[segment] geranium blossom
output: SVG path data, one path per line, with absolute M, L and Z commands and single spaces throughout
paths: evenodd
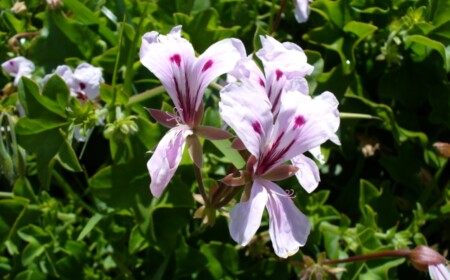
M 249 242 L 259 227 L 264 208 L 268 209 L 270 219 L 269 232 L 275 252 L 278 256 L 285 258 L 297 252 L 300 246 L 304 245 L 310 230 L 309 220 L 297 209 L 290 196 L 271 180 L 277 180 L 291 176 L 300 167 L 283 165 L 285 162 L 323 143 L 333 137 L 335 124 L 338 120 L 337 101 L 332 93 L 326 92 L 314 99 L 297 91 L 287 91 L 281 96 L 279 112 L 275 120 L 272 110 L 272 105 L 267 96 L 259 93 L 251 83 L 241 84 L 230 84 L 221 91 L 221 101 L 219 105 L 221 116 L 234 130 L 252 156 L 248 162 L 253 181 L 250 189 L 246 188 L 242 201 L 235 206 L 231 212 L 230 232 L 233 239 L 243 246 Z
M 95 100 L 99 97 L 100 93 L 100 84 L 105 81 L 102 76 L 102 72 L 101 68 L 95 67 L 88 63 L 83 63 L 78 66 L 73 73 L 69 66 L 65 65 L 61 65 L 57 67 L 54 74 L 58 74 L 66 83 L 70 90 L 72 96 L 77 98 L 82 101 L 91 100 Z M 52 74 L 50 75 L 46 75 L 43 80 L 43 84 L 45 84 Z
M 181 37 L 181 25 L 172 29 L 168 35 L 162 35 L 154 31 L 144 34 L 140 54 L 140 61 L 147 68 L 159 79 L 174 102 L 175 108 L 175 114 L 152 109 L 150 112 L 153 117 L 162 124 L 171 128 L 158 145 L 147 165 L 151 178 L 150 188 L 153 195 L 159 197 L 173 175 L 179 164 L 186 143 L 190 146 L 191 155 L 196 165 L 201 165 L 201 156 L 198 152 L 199 146 L 198 140 L 194 135 L 199 135 L 209 139 L 229 137 L 229 134 L 218 129 L 199 125 L 203 114 L 202 97 L 207 86 L 219 76 L 233 69 L 240 58 L 245 57 L 245 50 L 242 42 L 236 39 L 226 39 L 218 42 L 209 47 L 201 56 L 195 58 L 195 52 L 191 44 L 185 39 Z
M 428 268 L 429 273 L 432 280 L 449 280 L 450 278 L 450 272 L 448 268 L 443 264 L 439 264 L 435 265 L 429 265 Z
M 309 3 L 313 1 L 314 0 L 293 0 L 293 1 L 295 8 L 295 12 L 294 10 L 295 17 L 298 23 L 302 23 L 307 21 L 310 13 L 310 10 Z
M 13 84 L 17 86 L 19 82 L 21 77 L 24 76 L 29 78 L 34 70 L 35 66 L 33 62 L 25 58 L 25 57 L 20 56 L 11 59 L 3 63 L 2 62 L 2 67 L 10 76 L 15 78 Z
M 271 110 L 274 117 L 274 122 L 277 118 L 282 94 L 288 91 L 295 91 L 308 96 L 309 90 L 305 76 L 311 74 L 313 70 L 313 66 L 307 63 L 307 58 L 303 50 L 295 44 L 288 42 L 281 43 L 269 36 L 265 37 L 261 36 L 262 47 L 256 54 L 263 64 L 263 73 L 251 57 L 241 60 L 237 67 L 229 74 L 244 83 L 247 83 L 253 86 L 256 92 L 269 98 L 271 105 Z M 320 181 L 319 169 L 314 161 L 306 156 L 302 154 L 291 159 L 292 163 L 297 166 L 301 167 L 296 175 L 303 188 L 308 192 L 312 192 L 318 185 Z M 319 145 L 309 150 L 312 155 L 323 163 L 323 158 Z M 330 115 L 329 123 L 334 125 L 332 126 L 335 133 L 339 125 L 339 120 L 336 116 Z M 331 106 L 327 111 L 332 111 L 337 106 L 337 102 L 330 101 L 325 103 Z M 338 145 L 340 141 L 335 134 L 329 138 Z M 324 95 L 317 98 L 329 98 L 329 95 Z

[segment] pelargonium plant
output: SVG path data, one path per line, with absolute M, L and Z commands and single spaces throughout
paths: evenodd
M 318 169 L 313 160 L 303 155 L 306 151 L 320 151 L 320 145 L 330 139 L 339 142 L 335 134 L 339 124 L 338 102 L 332 93 L 327 92 L 315 98 L 309 96 L 307 83 L 304 77 L 312 72 L 313 67 L 306 62 L 306 57 L 301 48 L 291 43 L 281 43 L 270 37 L 261 37 L 263 48 L 256 53 L 263 63 L 264 74 L 250 56 L 246 57 L 242 43 L 236 39 L 226 39 L 214 44 L 196 59 L 193 48 L 187 40 L 181 37 L 181 27 L 177 26 L 167 35 L 161 35 L 154 31 L 143 35 L 140 55 L 142 64 L 159 78 L 174 102 L 175 113 L 149 109 L 150 114 L 160 123 L 170 128 L 156 148 L 147 165 L 151 179 L 150 190 L 154 196 L 159 197 L 171 179 L 181 159 L 186 142 L 196 170 L 202 167 L 202 149 L 196 135 L 209 139 L 227 139 L 232 135 L 220 129 L 200 125 L 203 112 L 202 98 L 207 85 L 222 74 L 228 73 L 237 80 L 221 90 L 220 113 L 224 121 L 234 130 L 238 138 L 234 143 L 239 143 L 250 152 L 246 170 L 240 172 L 241 176 L 236 178 L 231 174 L 223 179 L 224 188 L 234 188 L 240 185 L 245 185 L 241 200 L 231 211 L 230 233 L 234 240 L 244 246 L 248 244 L 258 229 L 262 218 L 264 208 L 268 208 L 270 219 L 270 234 L 275 253 L 284 258 L 296 253 L 306 242 L 310 229 L 308 218 L 297 209 L 289 194 L 273 182 L 296 175 L 309 192 L 317 186 L 319 180 Z M 207 200 L 201 177 L 197 176 L 203 199 Z

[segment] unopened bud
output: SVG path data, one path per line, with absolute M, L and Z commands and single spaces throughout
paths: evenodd
M 449 143 L 441 142 L 437 142 L 433 144 L 433 146 L 435 149 L 438 155 L 439 155 L 446 158 L 450 158 L 450 145 Z
M 27 12 L 27 8 L 25 2 L 16 2 L 11 9 L 11 11 L 15 14 L 25 14 Z
M 419 270 L 426 272 L 428 271 L 428 267 L 432 265 L 445 264 L 447 263 L 447 261 L 444 257 L 434 250 L 429 247 L 425 246 L 419 246 L 410 252 L 410 259 L 414 267 Z
M 251 181 L 251 176 L 245 171 L 240 171 L 240 175 L 236 177 L 235 177 L 233 173 L 229 174 L 219 181 L 228 186 L 235 187 L 236 187 L 244 185 L 248 182 Z

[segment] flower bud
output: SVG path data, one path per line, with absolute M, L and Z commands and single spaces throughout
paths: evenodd
M 433 146 L 435 149 L 438 155 L 439 155 L 446 158 L 450 158 L 450 145 L 449 143 L 441 142 L 437 142 L 433 144 Z
M 16 2 L 11 9 L 12 13 L 20 15 L 21 14 L 26 14 L 27 10 L 27 8 L 25 2 L 19 1 L 21 2 Z
M 431 265 L 446 264 L 447 260 L 441 255 L 437 252 L 429 247 L 425 246 L 419 246 L 412 250 L 410 254 L 410 259 L 414 267 L 419 270 L 426 272 L 428 271 L 428 267 Z

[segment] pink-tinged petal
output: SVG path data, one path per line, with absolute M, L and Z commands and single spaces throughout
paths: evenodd
M 229 226 L 231 237 L 239 244 L 243 246 L 247 245 L 251 240 L 260 226 L 261 221 L 264 209 L 266 205 L 268 197 L 266 189 L 262 186 L 260 181 L 256 179 L 253 184 L 249 200 L 245 202 L 241 202 L 236 204 L 230 213 L 231 220 Z
M 199 106 L 206 88 L 211 82 L 221 75 L 234 69 L 238 61 L 246 56 L 245 48 L 242 42 L 237 39 L 231 38 L 229 39 L 225 39 L 215 43 L 208 48 L 204 53 L 200 55 L 194 65 L 192 75 L 197 78 L 192 80 L 193 88 L 196 92 L 191 97 L 192 101 L 196 108 Z
M 181 37 L 181 26 L 175 26 L 168 35 L 162 35 L 154 31 L 146 33 L 142 38 L 142 43 L 140 51 L 140 62 L 155 75 L 162 83 L 178 109 L 184 110 L 184 112 L 179 112 L 183 118 L 194 113 L 194 104 L 188 104 L 187 101 L 191 99 L 186 95 L 191 95 L 190 88 L 191 88 L 189 75 L 191 75 L 192 70 L 195 60 L 195 52 L 190 42 Z
M 89 100 L 94 100 L 98 98 L 100 94 L 100 84 L 104 81 L 102 76 L 102 72 L 101 68 L 95 67 L 87 63 L 81 63 L 75 70 L 73 76 L 73 81 L 72 88 L 76 93 L 80 93 L 86 95 Z
M 267 203 L 267 207 L 269 214 L 270 221 L 269 228 L 269 232 L 274 250 L 277 255 L 282 258 L 286 258 L 294 254 L 298 251 L 300 246 L 304 246 L 310 231 L 310 223 L 307 217 L 297 208 L 289 195 L 277 185 L 269 181 L 264 181 L 263 183 L 267 190 L 269 197 Z
M 311 159 L 303 155 L 299 155 L 291 159 L 292 164 L 299 168 L 297 172 L 296 171 L 296 176 L 299 182 L 304 189 L 309 193 L 310 193 L 316 189 L 320 181 L 320 175 L 319 170 L 315 162 Z
M 224 121 L 234 130 L 249 152 L 258 158 L 264 147 L 267 138 L 272 126 L 273 118 L 271 112 L 271 105 L 266 96 L 259 93 L 252 87 L 248 84 L 230 84 L 221 90 L 221 101 L 219 104 L 220 113 Z
M 296 77 L 298 78 L 292 79 L 287 81 L 284 87 L 284 90 L 287 91 L 297 91 L 303 94 L 308 95 L 309 95 L 309 88 L 308 83 L 306 79 L 301 77 Z
M 265 92 L 266 88 L 266 78 L 261 70 L 252 58 L 251 54 L 250 56 L 242 59 L 238 62 L 236 66 L 233 70 L 229 72 L 229 76 L 230 75 L 244 83 L 248 82 L 252 84 L 256 88 L 260 88 L 261 92 Z
M 313 69 L 313 66 L 307 63 L 307 58 L 302 48 L 295 44 L 289 42 L 281 43 L 269 36 L 260 36 L 262 47 L 256 54 L 264 64 L 265 72 L 268 67 L 274 71 L 277 69 L 281 70 L 288 80 L 298 77 L 304 77 L 312 73 Z
M 310 11 L 309 2 L 311 2 L 311 0 L 293 0 L 293 1 L 295 8 L 295 12 L 294 10 L 295 16 L 295 17 L 298 23 L 303 23 L 307 21 L 309 17 Z
M 154 118 L 157 122 L 166 127 L 171 128 L 175 127 L 178 123 L 177 122 L 177 116 L 171 114 L 167 112 L 155 109 L 148 109 L 149 114 Z
M 11 77 L 15 77 L 14 81 L 14 85 L 17 85 L 20 80 L 21 77 L 23 76 L 27 77 L 31 77 L 31 72 L 33 72 L 35 68 L 34 63 L 24 57 L 20 56 L 11 59 L 2 63 L 2 67 L 4 71 L 8 73 Z
M 274 128 L 274 132 L 279 134 L 284 131 L 283 143 L 279 147 L 286 147 L 290 145 L 280 162 L 283 162 L 314 148 L 319 146 L 328 140 L 336 138 L 336 132 L 340 122 L 339 113 L 337 109 L 338 104 L 337 100 L 333 94 L 329 92 L 325 92 L 313 99 L 310 97 L 294 91 L 286 92 L 283 96 L 282 105 Z M 296 104 L 295 112 L 292 114 L 293 104 Z
M 318 160 L 321 164 L 324 164 L 325 162 L 324 155 L 322 154 L 320 146 L 313 148 L 309 150 L 309 153 L 314 156 L 314 158 Z
M 429 265 L 428 268 L 431 280 L 449 280 L 450 278 L 450 272 L 448 268 L 443 264 L 438 264 L 436 265 Z
M 186 141 L 188 135 L 192 134 L 192 131 L 186 126 L 178 126 L 168 131 L 159 143 L 154 153 L 148 162 L 147 167 L 151 178 L 150 189 L 153 195 L 158 198 L 173 176 L 181 160 Z

